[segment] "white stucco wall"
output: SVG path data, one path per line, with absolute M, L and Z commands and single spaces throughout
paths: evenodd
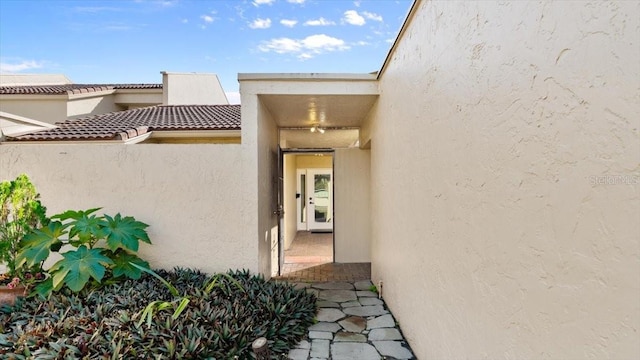
M 104 212 L 112 215 L 118 212 L 132 216 L 150 225 L 148 229 L 153 245 L 141 245 L 140 255 L 151 262 L 153 267 L 170 268 L 175 266 L 194 267 L 208 272 L 225 271 L 231 268 L 244 268 L 257 272 L 257 247 L 253 238 L 249 239 L 244 231 L 246 220 L 242 203 L 244 191 L 241 180 L 242 162 L 239 145 L 188 144 L 184 145 L 99 145 L 95 144 L 77 145 L 10 145 L 3 143 L 0 147 L 0 179 L 12 179 L 22 172 L 28 174 L 36 186 L 50 215 L 70 209 L 104 208 Z
M 257 95 L 260 91 L 260 84 L 249 82 L 240 82 L 240 90 L 242 98 L 241 110 L 242 114 L 241 149 L 243 173 L 242 177 L 244 193 L 243 198 L 243 210 L 246 214 L 244 236 L 258 246 L 256 256 L 259 271 L 268 279 L 272 272 L 272 247 L 278 243 L 278 228 L 277 217 L 272 213 L 276 209 L 277 179 L 277 127 L 269 112 L 259 100 Z
M 640 97 L 638 92 L 640 75 L 640 2 L 442 2 L 422 1 L 380 78 L 381 96 L 363 133 L 371 135 L 373 281 L 384 280 L 384 297 L 419 359 L 640 359 L 640 220 Z
M 66 95 L 57 96 L 53 95 L 46 97 L 40 97 L 20 95 L 0 95 L 0 111 L 9 113 L 51 124 L 66 120 L 67 116 L 67 108 Z
M 162 72 L 163 78 L 163 105 L 225 105 L 229 103 L 216 74 L 196 73 L 184 73 Z
M 67 116 L 70 118 L 76 118 L 90 116 L 88 115 L 101 114 L 123 110 L 126 108 L 118 106 L 114 101 L 115 97 L 112 90 L 96 94 L 91 94 L 91 96 L 79 96 L 71 95 L 67 105 Z
M 342 263 L 348 263 L 371 262 L 371 255 L 370 186 L 370 151 L 357 149 L 336 149 L 334 155 L 334 177 L 335 181 L 334 208 L 335 219 L 334 230 L 335 262 Z

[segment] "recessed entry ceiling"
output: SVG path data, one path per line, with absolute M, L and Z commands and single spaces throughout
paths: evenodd
M 309 127 L 316 125 L 323 127 L 359 127 L 378 97 L 378 95 L 259 95 L 260 100 L 268 109 L 277 125 L 282 128 L 301 127 Z
M 326 129 L 324 133 L 316 132 L 311 132 L 308 130 L 286 130 L 284 129 L 280 131 L 280 146 L 284 149 L 325 149 L 342 148 L 357 147 L 359 138 L 359 130 L 355 129 L 347 130 L 334 130 Z

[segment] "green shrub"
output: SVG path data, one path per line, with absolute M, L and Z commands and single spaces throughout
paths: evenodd
M 131 264 L 137 264 L 148 269 L 148 263 L 137 256 L 140 241 L 151 244 L 146 229 L 148 225 L 128 216 L 122 217 L 119 213 L 112 217 L 108 215 L 97 216 L 93 214 L 101 208 L 95 208 L 82 211 L 70 210 L 51 217 L 52 221 L 45 226 L 33 231 L 24 237 L 16 261 L 17 265 L 35 266 L 44 262 L 55 251 L 63 257 L 48 269 L 50 277 L 35 288 L 36 292 L 46 297 L 53 291 L 59 291 L 64 285 L 77 293 L 90 283 L 101 284 L 104 279 L 124 277 L 137 280 L 142 274 L 140 268 Z
M 54 294 L 47 300 L 38 301 L 31 299 L 19 301 L 12 311 L 7 308 L 0 309 L 0 358 L 32 357 L 46 359 L 80 358 L 95 359 L 128 358 L 199 359 L 211 358 L 220 359 L 248 359 L 252 357 L 251 342 L 259 337 L 267 337 L 274 360 L 287 351 L 303 338 L 315 315 L 315 297 L 303 290 L 297 290 L 288 284 L 267 282 L 261 276 L 252 276 L 246 271 L 229 272 L 230 278 L 219 275 L 216 286 L 206 289 L 212 278 L 198 271 L 178 269 L 171 272 L 159 270 L 158 274 L 175 286 L 180 294 L 189 296 L 189 304 L 177 318 L 171 311 L 156 311 L 150 325 L 139 323 L 143 312 L 150 300 L 171 302 L 177 299 L 158 279 L 145 273 L 139 280 L 129 280 L 75 293 L 66 289 Z

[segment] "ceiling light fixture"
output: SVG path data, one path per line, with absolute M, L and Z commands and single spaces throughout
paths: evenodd
M 325 132 L 325 129 L 322 128 L 317 125 L 313 125 L 309 130 L 313 133 L 318 132 L 322 134 L 326 133 Z

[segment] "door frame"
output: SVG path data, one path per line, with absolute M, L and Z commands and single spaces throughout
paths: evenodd
M 283 184 L 285 176 L 283 162 L 284 164 L 284 156 L 290 154 L 330 154 L 332 158 L 331 170 L 332 178 L 332 193 L 335 194 L 335 183 L 334 179 L 335 161 L 335 153 L 334 149 L 303 149 L 287 148 L 283 149 L 278 146 L 278 175 L 279 183 L 277 187 L 277 195 L 278 202 L 284 206 L 284 186 L 279 186 Z M 282 275 L 282 268 L 284 264 L 284 212 L 278 214 L 278 236 L 279 258 L 278 275 Z M 335 262 L 335 206 L 332 206 L 332 262 Z M 297 228 L 298 217 L 296 215 L 296 230 Z M 333 203 L 335 204 L 335 195 Z M 298 206 L 296 206 L 296 210 L 298 210 Z M 296 170 L 296 176 L 298 176 Z

